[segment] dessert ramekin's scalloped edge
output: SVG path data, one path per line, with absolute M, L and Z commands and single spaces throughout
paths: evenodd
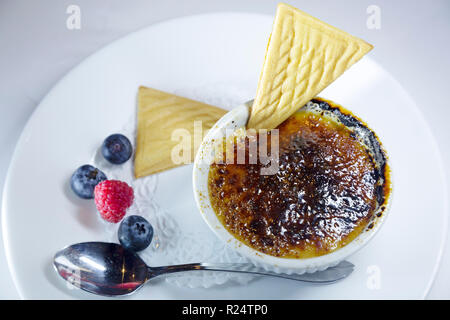
M 319 266 L 312 267 L 308 267 L 301 269 L 281 267 L 274 265 L 272 265 L 255 260 L 249 258 L 254 265 L 268 271 L 279 273 L 288 274 L 296 274 L 313 273 L 326 270 L 328 268 L 333 267 L 337 265 L 345 259 L 343 259 L 331 262 L 330 263 Z

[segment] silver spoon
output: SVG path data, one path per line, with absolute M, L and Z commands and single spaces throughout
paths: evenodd
M 331 283 L 346 277 L 353 272 L 354 264 L 344 261 L 337 265 L 320 272 L 300 274 L 279 274 L 256 267 L 252 264 L 238 263 L 220 264 L 198 263 L 156 267 L 150 267 L 135 253 L 125 249 L 120 244 L 99 242 L 86 242 L 72 245 L 61 250 L 54 256 L 54 267 L 60 276 L 77 287 L 88 292 L 104 296 L 117 296 L 131 294 L 144 285 L 148 280 L 161 275 L 171 273 L 197 270 L 201 270 L 244 273 L 270 276 L 312 283 Z

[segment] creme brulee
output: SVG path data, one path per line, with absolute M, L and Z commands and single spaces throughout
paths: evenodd
M 388 193 L 388 168 L 384 164 L 381 169 L 377 168 L 373 157 L 348 126 L 322 114 L 301 109 L 279 126 L 279 171 L 272 175 L 260 175 L 261 164 L 212 164 L 209 171 L 208 186 L 212 207 L 224 227 L 239 240 L 249 246 L 263 253 L 278 257 L 291 258 L 308 258 L 323 255 L 343 247 L 355 238 L 369 225 L 375 211 L 383 204 Z M 325 104 L 328 109 L 337 108 L 322 100 L 315 99 L 315 102 Z M 380 170 L 384 184 L 379 186 Z M 363 124 L 351 115 L 351 117 L 359 125 Z

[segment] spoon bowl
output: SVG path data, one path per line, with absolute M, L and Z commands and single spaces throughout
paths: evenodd
M 141 258 L 135 253 L 126 249 L 119 245 L 114 243 L 95 242 L 77 243 L 76 244 L 66 247 L 58 252 L 54 258 L 54 266 L 58 274 L 76 287 L 91 293 L 108 296 L 117 296 L 129 294 L 140 288 L 148 279 L 149 271 L 147 266 Z

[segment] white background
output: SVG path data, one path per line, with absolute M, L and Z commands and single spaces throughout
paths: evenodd
M 2 187 L 14 146 L 27 120 L 42 98 L 62 76 L 86 57 L 110 42 L 123 36 L 130 32 L 166 19 L 202 13 L 224 11 L 253 12 L 274 15 L 277 1 L 267 0 L 159 0 L 34 0 L 0 0 L 0 189 Z M 376 48 L 369 54 L 393 75 L 405 88 L 416 102 L 430 125 L 440 148 L 444 164 L 450 164 L 450 89 L 448 78 L 450 74 L 450 0 L 312 0 L 285 1 L 331 24 L 360 37 L 373 44 Z M 450 299 L 450 253 L 448 244 L 439 272 L 428 298 L 437 299 Z M 0 299 L 15 299 L 19 298 L 12 282 L 4 256 L 3 246 L 0 242 Z M 81 8 L 81 30 L 70 30 L 66 29 L 67 7 L 73 3 Z M 381 29 L 375 30 L 366 27 L 367 11 L 369 5 L 377 5 L 381 10 Z M 448 172 L 445 180 L 450 182 Z

